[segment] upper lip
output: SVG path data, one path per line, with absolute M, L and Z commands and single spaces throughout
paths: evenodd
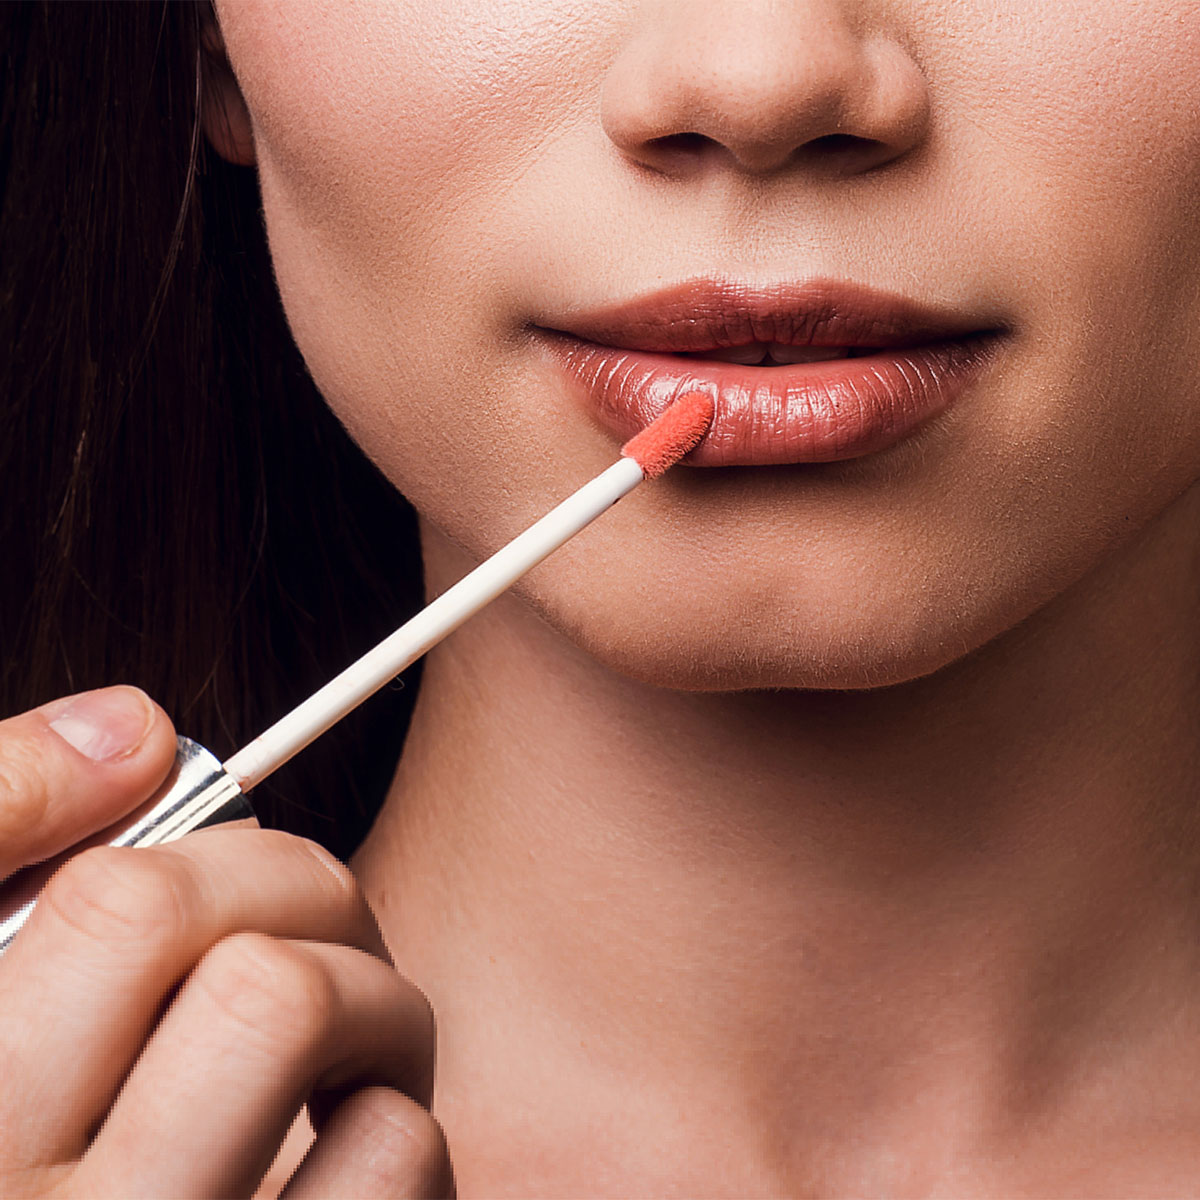
M 747 345 L 754 342 L 833 347 L 901 347 L 951 339 L 1000 328 L 996 321 L 844 281 L 817 279 L 801 283 L 759 288 L 727 281 L 692 280 L 624 302 L 584 311 L 571 311 L 537 323 L 543 328 L 599 344 L 634 351 L 674 353 L 695 353 Z

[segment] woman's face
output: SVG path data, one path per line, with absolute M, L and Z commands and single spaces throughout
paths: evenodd
M 422 513 L 430 534 L 484 557 L 613 459 L 627 427 L 687 377 L 716 392 L 726 449 L 642 487 L 523 581 L 519 591 L 555 628 L 610 667 L 671 687 L 853 686 L 915 678 L 978 646 L 1057 596 L 1200 477 L 1200 0 L 1094 0 L 1089 4 L 972 0 L 226 0 L 217 15 L 249 116 L 274 264 L 289 320 L 315 380 L 348 429 Z M 775 357 L 807 357 L 855 346 L 862 365 L 773 365 Z M 563 364 L 562 349 L 593 362 L 591 390 Z M 897 296 L 922 308 L 922 320 L 891 329 Z M 847 456 L 831 461 L 741 466 L 746 459 Z M 562 331 L 622 345 L 590 352 Z M 882 401 L 859 404 L 869 380 L 882 379 Z M 888 342 L 952 341 L 915 351 Z M 761 366 L 716 362 L 741 353 Z

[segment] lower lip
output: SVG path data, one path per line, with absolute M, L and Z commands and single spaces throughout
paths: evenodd
M 715 398 L 715 417 L 704 441 L 683 460 L 689 465 L 705 467 L 833 462 L 865 456 L 891 447 L 946 410 L 967 388 L 988 362 L 996 338 L 981 335 L 918 346 L 881 350 L 863 357 L 767 367 L 757 367 L 608 347 L 552 333 L 553 353 L 602 427 L 624 441 L 646 426 L 681 394 L 700 389 Z

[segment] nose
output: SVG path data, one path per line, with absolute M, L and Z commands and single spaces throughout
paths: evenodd
M 917 63 L 893 36 L 855 16 L 856 0 L 650 0 L 609 70 L 602 91 L 602 124 L 610 140 L 629 160 L 666 175 L 679 176 L 706 170 L 731 169 L 758 176 L 800 166 L 840 175 L 860 173 L 904 156 L 924 140 L 929 120 L 929 89 Z

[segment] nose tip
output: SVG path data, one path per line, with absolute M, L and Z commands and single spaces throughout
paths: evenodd
M 680 19 L 683 8 L 674 6 L 638 27 L 614 62 L 605 81 L 601 116 L 607 135 L 624 156 L 642 165 L 673 176 L 718 167 L 756 175 L 794 168 L 857 174 L 902 156 L 923 139 L 929 118 L 928 88 L 918 66 L 896 40 L 851 29 L 834 0 L 784 6 L 747 0 L 740 4 L 687 5 L 688 22 Z

